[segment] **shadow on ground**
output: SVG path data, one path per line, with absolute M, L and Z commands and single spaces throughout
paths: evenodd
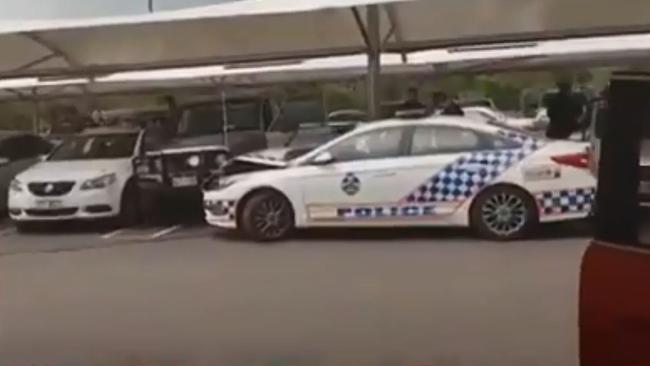
M 423 227 L 413 227 L 409 228 L 342 228 L 308 229 L 298 230 L 290 241 L 365 241 L 369 240 L 378 241 L 413 240 L 425 240 L 429 239 L 442 240 L 480 240 L 471 229 L 465 228 Z M 573 238 L 587 238 L 591 236 L 592 226 L 590 222 L 582 220 L 542 225 L 524 241 L 531 241 Z M 236 232 L 219 230 L 215 229 L 214 237 L 231 239 L 237 241 L 249 241 Z

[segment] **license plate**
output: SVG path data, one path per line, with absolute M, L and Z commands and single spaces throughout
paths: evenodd
M 62 207 L 62 201 L 58 200 L 40 200 L 36 201 L 36 207 L 40 209 L 57 209 Z
M 198 185 L 198 181 L 196 177 L 194 176 L 190 176 L 188 177 L 176 177 L 172 178 L 172 186 L 177 187 L 183 187 L 194 186 Z

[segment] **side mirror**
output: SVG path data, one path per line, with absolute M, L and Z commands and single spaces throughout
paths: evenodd
M 332 153 L 330 153 L 326 151 L 317 155 L 311 162 L 312 165 L 319 165 L 317 166 L 327 165 L 331 163 L 335 160 L 331 154 Z

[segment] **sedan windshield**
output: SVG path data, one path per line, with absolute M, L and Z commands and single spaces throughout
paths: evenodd
M 49 158 L 50 161 L 77 160 L 106 159 L 127 158 L 132 156 L 138 136 L 137 134 L 107 134 L 103 135 L 84 135 L 71 137 L 62 143 Z

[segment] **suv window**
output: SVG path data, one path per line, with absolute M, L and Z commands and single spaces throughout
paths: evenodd
M 396 157 L 400 155 L 402 138 L 404 133 L 404 128 L 396 127 L 371 131 L 353 136 L 342 141 L 329 149 L 330 155 L 338 162 Z
M 179 135 L 188 137 L 223 133 L 224 118 L 222 107 L 216 104 L 207 104 L 190 107 L 184 110 L 177 131 Z M 262 106 L 257 100 L 252 102 L 245 102 L 229 103 L 227 106 L 228 127 L 229 131 L 261 130 Z

